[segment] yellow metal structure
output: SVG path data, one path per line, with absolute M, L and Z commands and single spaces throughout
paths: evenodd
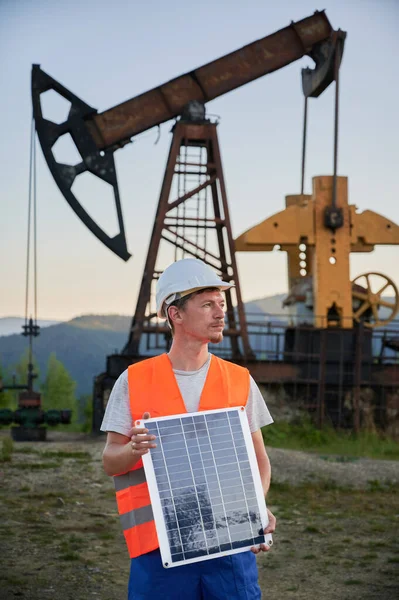
M 354 318 L 358 319 L 367 309 L 371 309 L 375 324 L 380 324 L 374 306 L 385 305 L 392 310 L 391 321 L 399 307 L 396 286 L 389 280 L 397 297 L 391 303 L 381 302 L 381 290 L 372 296 L 370 290 L 352 289 L 349 270 L 349 258 L 351 252 L 371 252 L 376 245 L 399 245 L 399 226 L 370 209 L 358 214 L 356 206 L 348 204 L 347 177 L 337 177 L 336 206 L 343 211 L 343 226 L 333 231 L 326 227 L 324 221 L 325 209 L 332 204 L 333 176 L 319 176 L 313 178 L 313 195 L 286 195 L 286 208 L 258 224 L 241 235 L 235 241 L 235 251 L 272 251 L 277 245 L 281 251 L 286 251 L 288 259 L 288 282 L 289 290 L 303 278 L 311 279 L 313 290 L 313 312 L 315 317 L 314 324 L 318 327 L 333 325 L 345 328 L 352 328 Z M 353 299 L 364 300 L 360 314 L 358 307 L 354 312 Z

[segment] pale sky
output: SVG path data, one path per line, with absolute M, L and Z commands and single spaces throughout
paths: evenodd
M 371 209 L 399 223 L 398 147 L 399 117 L 398 57 L 399 53 L 399 0 L 325 0 L 318 6 L 314 0 L 245 0 L 205 0 L 199 4 L 180 0 L 139 2 L 135 0 L 0 0 L 0 63 L 1 93 L 0 194 L 2 213 L 0 224 L 0 316 L 24 315 L 26 243 L 31 106 L 30 79 L 32 62 L 41 64 L 42 69 L 100 112 L 166 81 L 284 27 L 323 8 L 334 28 L 348 32 L 341 72 L 339 174 L 349 176 L 349 201 L 361 210 Z M 58 189 L 37 145 L 38 209 L 38 318 L 65 320 L 86 313 L 112 313 L 133 315 L 169 147 L 171 122 L 161 126 L 161 139 L 156 146 L 157 130 L 150 131 L 115 154 L 128 246 L 133 256 L 126 264 L 99 242 L 79 220 Z M 207 110 L 222 117 L 218 128 L 234 236 L 284 208 L 284 195 L 300 192 L 303 95 L 301 89 L 301 68 L 313 64 L 306 58 L 207 104 Z M 306 186 L 304 192 L 310 193 L 312 176 L 333 174 L 333 110 L 334 84 L 320 98 L 310 101 Z M 285 253 L 238 253 L 239 274 L 244 301 L 287 291 Z M 383 272 L 399 284 L 399 247 L 378 247 L 373 254 L 357 254 L 351 258 L 351 278 L 366 271 Z M 104 228 L 112 222 L 112 205 L 91 186 L 80 187 L 81 199 Z

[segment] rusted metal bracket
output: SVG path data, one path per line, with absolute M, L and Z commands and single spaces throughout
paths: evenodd
M 48 166 L 61 192 L 73 210 L 94 235 L 112 251 L 126 261 L 132 256 L 128 253 L 114 159 L 113 155 L 114 149 L 109 148 L 104 151 L 100 151 L 84 121 L 98 111 L 85 103 L 54 79 L 41 70 L 40 65 L 33 65 L 32 72 L 32 92 L 33 114 L 40 143 Z M 91 173 L 112 186 L 113 190 L 119 228 L 119 233 L 112 238 L 101 229 L 82 206 L 71 189 L 76 177 L 87 171 Z M 49 90 L 53 90 L 72 104 L 66 121 L 58 124 L 43 118 L 40 95 Z M 74 165 L 67 165 L 56 162 L 52 149 L 57 140 L 65 134 L 70 134 L 82 159 L 81 163 Z
M 335 79 L 336 57 L 338 62 L 338 69 L 341 63 L 346 36 L 346 32 L 339 29 L 332 32 L 329 38 L 315 45 L 308 54 L 314 60 L 315 64 L 314 69 L 308 68 L 302 69 L 302 87 L 305 97 L 310 97 L 317 98 Z

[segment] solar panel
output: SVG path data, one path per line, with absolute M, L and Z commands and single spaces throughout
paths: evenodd
M 263 530 L 267 525 L 268 518 L 260 476 L 245 409 L 240 407 L 155 418 L 137 422 L 138 426 L 144 426 L 157 437 L 157 446 L 143 456 L 143 460 L 160 547 L 163 567 L 172 567 L 240 552 L 262 543 L 272 545 L 271 535 L 264 535 Z

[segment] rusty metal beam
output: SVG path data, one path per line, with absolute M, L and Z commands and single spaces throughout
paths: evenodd
M 186 193 L 186 194 L 172 202 L 168 203 L 167 208 L 167 212 L 169 212 L 184 202 L 197 194 L 204 189 L 209 186 L 216 181 L 216 176 L 214 175 L 200 185 Z
M 219 262 L 220 256 L 216 255 L 210 251 L 188 239 L 181 234 L 171 229 L 171 225 L 165 223 L 164 226 L 165 230 L 166 230 L 176 238 L 172 243 L 180 243 L 182 248 L 187 248 L 187 246 L 191 246 L 198 251 L 203 252 L 205 251 L 208 258 L 212 258 Z M 165 236 L 164 240 L 170 241 Z M 202 228 L 205 227 L 202 225 L 198 225 Z M 212 229 L 216 229 L 215 227 Z
M 312 52 L 317 44 L 324 42 L 330 38 L 333 29 L 324 11 L 316 12 L 312 15 L 267 36 L 209 63 L 92 117 L 87 120 L 87 125 L 99 149 L 106 149 L 162 123 L 179 116 L 190 101 L 198 101 L 205 103 L 285 66 Z
M 184 253 L 197 259 L 199 255 L 197 251 L 191 249 L 176 240 L 172 240 L 167 237 L 163 234 L 162 234 L 161 238 L 165 241 L 171 244 L 180 250 L 184 251 Z M 209 254 L 207 251 L 206 256 L 202 256 L 200 259 L 212 268 L 216 270 L 220 267 L 216 264 L 209 260 Z
M 292 363 L 278 362 L 251 361 L 244 364 L 249 370 L 253 378 L 260 384 L 293 382 L 297 381 L 300 375 L 300 368 Z

